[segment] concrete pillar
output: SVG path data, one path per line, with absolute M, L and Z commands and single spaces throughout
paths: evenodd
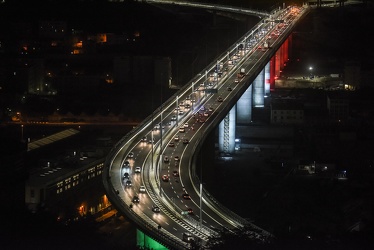
M 256 78 L 252 84 L 253 84 L 253 90 L 252 88 L 253 94 L 253 103 L 254 107 L 264 107 L 264 100 L 265 90 L 264 86 L 265 70 L 263 69 Z
M 265 77 L 264 81 L 265 80 L 264 84 L 265 88 L 265 95 L 269 95 L 270 93 L 270 60 L 266 65 L 264 71 L 265 69 Z
M 293 58 L 292 55 L 292 39 L 293 41 L 292 33 L 291 33 L 288 38 L 288 58 Z
M 235 137 L 236 115 L 236 106 L 234 105 L 233 107 L 223 120 L 221 122 L 219 125 L 219 151 L 224 153 L 226 154 L 230 154 L 234 153 L 235 147 Z
M 240 124 L 250 124 L 252 120 L 252 86 L 251 84 L 243 94 L 236 104 L 237 118 L 237 123 Z
M 282 47 L 283 45 L 283 66 L 285 67 L 288 61 L 288 39 L 286 39 L 283 44 Z
M 275 54 L 275 76 L 276 78 L 280 76 L 280 71 L 281 57 L 281 53 L 279 48 Z
M 280 69 L 280 73 L 282 71 L 284 67 L 283 63 L 284 61 L 283 62 L 284 56 L 284 43 L 280 46 L 279 51 L 280 52 L 279 56 L 280 54 L 279 58 L 280 56 L 279 60 L 280 64 L 279 65 Z
M 272 92 L 275 88 L 275 54 L 270 60 L 270 89 Z

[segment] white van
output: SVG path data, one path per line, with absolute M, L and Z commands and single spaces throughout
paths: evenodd
M 183 233 L 182 241 L 183 240 L 185 242 L 189 242 L 189 243 L 194 241 L 194 236 L 193 238 L 192 234 L 188 233 Z

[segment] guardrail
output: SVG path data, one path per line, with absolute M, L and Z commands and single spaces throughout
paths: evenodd
M 117 142 L 108 155 L 104 164 L 103 178 L 104 186 L 110 200 L 118 209 L 122 213 L 128 216 L 137 224 L 139 228 L 145 232 L 151 237 L 161 242 L 167 247 L 175 249 L 185 249 L 190 247 L 179 238 L 167 231 L 159 228 L 157 224 L 142 213 L 140 215 L 134 212 L 130 206 L 131 202 L 128 204 L 120 197 L 119 190 L 115 189 L 111 182 L 111 168 L 116 154 L 121 150 L 127 151 L 130 144 L 135 140 L 140 140 L 141 135 L 135 136 L 143 129 L 153 129 L 153 122 L 160 117 L 165 106 L 172 105 L 180 95 L 186 91 L 192 90 L 199 81 L 204 80 L 202 76 L 216 67 L 216 65 L 226 58 L 229 59 L 238 49 L 240 43 L 246 43 L 249 38 L 262 28 L 267 26 L 262 22 L 253 28 L 239 39 L 240 42 L 233 45 L 225 52 L 220 55 L 217 60 L 210 64 L 204 69 L 200 73 L 197 80 L 192 80 L 168 99 L 150 115 Z M 218 210 L 222 211 L 239 225 L 252 227 L 257 233 L 269 236 L 270 234 L 241 217 L 221 204 L 203 187 L 203 198 L 212 206 Z M 174 202 L 161 190 L 162 196 L 165 200 L 163 208 L 173 214 L 181 223 L 185 223 L 186 227 L 193 228 L 197 221 L 193 219 L 180 216 L 181 209 L 175 206 Z M 198 152 L 207 135 L 221 120 L 232 108 L 228 104 L 215 118 L 212 123 L 212 126 L 208 127 L 203 135 L 193 147 L 193 152 Z M 196 189 L 200 182 L 196 173 L 196 154 L 194 154 L 190 160 L 190 173 L 193 178 L 193 184 Z M 155 200 L 159 200 L 155 186 L 150 182 L 148 177 L 145 183 L 151 197 Z M 262 69 L 270 58 L 265 58 L 264 62 L 260 62 L 255 65 L 253 75 L 257 75 Z M 205 226 L 201 226 L 199 233 L 206 232 L 205 235 L 214 234 L 215 231 Z M 247 77 L 243 85 L 247 87 L 251 84 L 255 76 Z M 284 35 L 294 27 L 296 20 L 288 27 L 283 34 Z M 238 92 L 234 99 L 238 99 L 242 93 Z M 164 134 L 168 138 L 171 129 Z M 231 71 L 235 70 L 240 64 L 237 64 Z M 281 13 L 275 12 L 275 16 L 281 15 Z M 245 60 L 242 57 L 241 63 Z M 156 186 L 158 182 L 155 180 Z

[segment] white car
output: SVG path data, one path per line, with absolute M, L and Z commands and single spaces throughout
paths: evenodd
M 184 125 L 185 128 L 189 127 L 189 125 L 190 124 L 186 123 Z
M 140 186 L 139 191 L 141 193 L 145 193 L 146 191 L 145 186 L 141 185 L 143 186 Z
M 135 169 L 135 173 L 140 173 L 141 171 L 141 167 L 137 166 Z

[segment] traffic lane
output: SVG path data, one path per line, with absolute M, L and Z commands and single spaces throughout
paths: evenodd
M 189 215 L 195 218 L 199 222 L 200 212 L 200 207 L 199 194 L 191 195 L 191 193 L 195 193 L 194 187 L 188 184 L 192 181 L 188 179 L 189 173 L 189 166 L 183 168 L 182 166 L 186 166 L 188 164 L 190 156 L 182 154 L 182 151 L 185 151 L 188 146 L 181 143 L 177 144 L 179 145 L 174 146 L 172 150 L 169 150 L 169 154 L 174 155 L 179 154 L 183 155 L 181 164 L 178 164 L 179 168 L 179 176 L 176 182 L 171 176 L 171 169 L 175 167 L 172 161 L 164 165 L 163 174 L 168 176 L 163 186 L 164 192 L 173 200 L 174 204 L 178 206 L 181 210 L 186 211 L 192 208 L 193 214 Z M 220 215 L 214 216 L 217 211 L 213 210 L 207 205 L 203 204 L 202 206 L 203 210 L 203 221 L 206 226 L 212 228 L 219 228 L 224 227 L 231 228 L 232 226 L 226 220 L 221 218 L 225 216 Z M 192 130 L 192 126 L 194 126 L 198 129 L 203 124 L 198 123 L 191 125 L 189 130 L 185 134 L 191 136 L 192 143 L 195 143 L 194 138 L 194 133 L 189 133 L 194 130 Z M 183 181 L 178 181 L 186 175 L 185 183 L 187 183 L 187 186 L 183 186 Z M 190 194 L 191 199 L 184 197 L 183 198 L 183 194 Z M 181 150 L 175 150 L 179 148 Z
M 182 204 L 186 207 L 192 208 L 197 219 L 200 220 L 200 192 L 199 187 L 193 187 L 190 174 L 189 167 L 183 170 L 183 173 L 181 169 L 181 186 L 182 190 L 180 190 L 179 197 Z M 230 222 L 230 219 L 226 216 L 220 213 L 220 211 L 213 209 L 209 206 L 203 201 L 202 206 L 203 209 L 202 218 L 204 225 L 211 228 L 223 228 L 221 227 L 229 228 L 233 228 L 233 226 Z M 190 195 L 190 199 L 184 199 L 182 195 L 184 191 Z M 195 138 L 191 138 L 191 144 L 196 143 Z M 186 166 L 184 165 L 189 163 L 182 162 L 182 166 Z M 182 158 L 183 162 L 185 158 Z M 185 160 L 188 161 L 188 159 Z

